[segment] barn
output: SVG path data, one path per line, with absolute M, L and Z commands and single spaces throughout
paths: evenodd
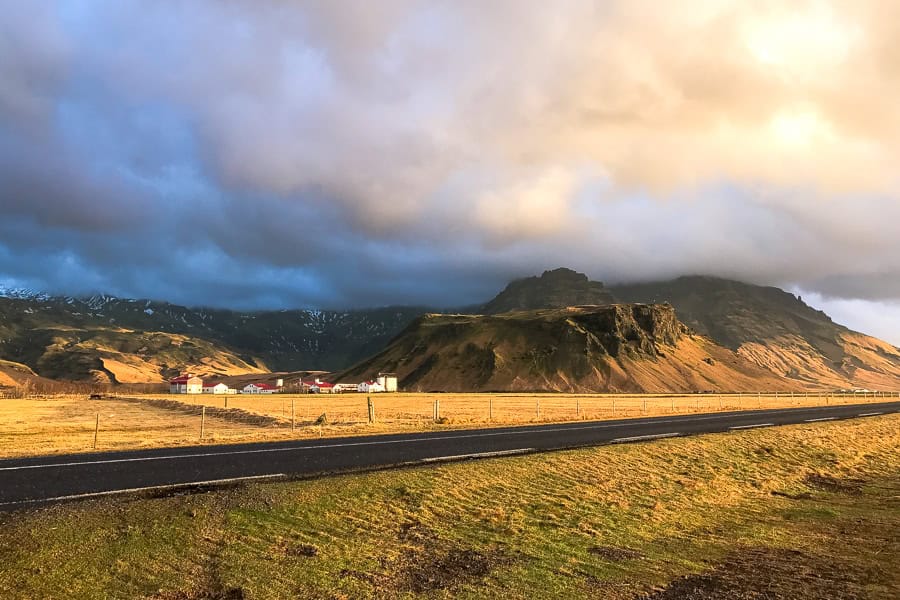
M 170 389 L 170 393 L 175 394 L 199 394 L 203 393 L 203 380 L 199 377 L 188 375 L 183 375 L 169 380 Z

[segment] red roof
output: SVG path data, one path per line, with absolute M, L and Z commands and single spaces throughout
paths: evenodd
M 270 390 L 274 390 L 278 389 L 276 387 L 266 383 L 254 383 L 255 386 L 260 389 Z
M 189 375 L 182 375 L 180 376 L 170 380 L 169 383 L 172 384 L 183 384 L 187 383 L 189 379 L 193 378 L 193 376 Z
M 324 382 L 307 381 L 303 381 L 302 384 L 311 387 L 313 386 L 329 388 L 330 387 L 334 387 L 335 384 Z

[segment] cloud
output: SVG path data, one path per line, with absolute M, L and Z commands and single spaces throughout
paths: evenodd
M 720 0 L 675 3 L 563 0 L 552 5 L 514 0 L 388 0 L 376 3 L 211 1 L 170 5 L 134 0 L 100 3 L 0 0 L 0 208 L 3 215 L 0 276 L 56 289 L 102 287 L 107 291 L 197 303 L 254 306 L 470 303 L 482 300 L 510 278 L 565 264 L 611 282 L 706 273 L 811 290 L 830 298 L 899 300 L 900 241 L 895 232 L 900 213 L 900 110 L 894 101 L 900 94 L 900 6 L 888 0 L 851 3 L 808 0 L 754 3 Z

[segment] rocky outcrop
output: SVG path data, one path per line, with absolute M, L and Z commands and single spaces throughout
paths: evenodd
M 499 294 L 484 306 L 481 312 L 485 314 L 496 314 L 512 311 L 531 310 L 547 308 L 559 308 L 582 305 L 610 305 L 616 300 L 601 282 L 590 281 L 586 275 L 564 268 L 546 271 L 539 277 L 530 277 L 513 281 Z

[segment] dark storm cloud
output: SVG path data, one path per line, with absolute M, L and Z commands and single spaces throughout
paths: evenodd
M 225 306 L 360 306 L 391 303 L 446 305 L 483 301 L 508 279 L 565 264 L 611 282 L 708 273 L 817 292 L 825 305 L 836 298 L 896 302 L 900 257 L 898 179 L 900 65 L 896 51 L 900 13 L 893 2 L 749 4 L 723 0 L 696 0 L 690 8 L 646 2 L 564 0 L 558 3 L 389 0 L 375 3 L 203 1 L 173 4 L 128 0 L 95 3 L 0 0 L 0 279 L 61 292 L 95 291 Z

